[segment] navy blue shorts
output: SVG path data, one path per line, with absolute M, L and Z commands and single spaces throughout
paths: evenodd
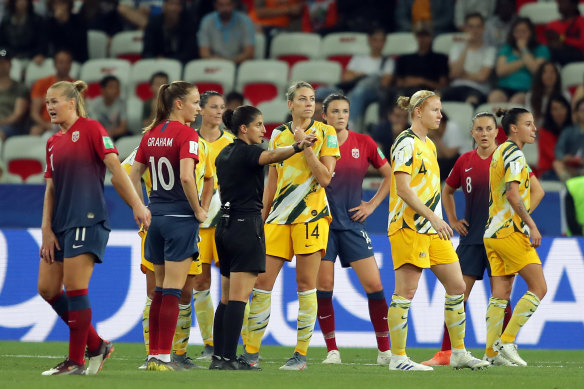
M 266 254 L 264 224 L 260 213 L 250 215 L 230 216 L 231 220 L 227 226 L 225 219 L 221 218 L 215 231 L 215 238 L 219 260 L 220 271 L 221 275 L 229 278 L 231 272 L 240 272 L 261 273 L 265 272 Z
M 194 261 L 198 256 L 198 249 L 197 245 L 199 224 L 194 217 L 153 216 L 152 221 L 147 233 L 144 248 L 144 255 L 146 260 L 156 265 L 163 265 L 165 261 L 172 261 L 179 262 L 192 257 Z
M 89 253 L 95 256 L 94 261 L 101 264 L 109 237 L 110 230 L 105 227 L 102 222 L 91 226 L 71 228 L 55 234 L 62 250 L 55 250 L 55 260 L 61 262 L 66 258 L 71 258 L 83 254 Z
M 488 276 L 491 277 L 491 270 L 484 245 L 480 244 L 475 244 L 473 245 L 459 245 L 456 251 L 458 255 L 461 268 L 463 275 L 474 277 L 478 280 L 482 280 L 484 275 L 485 270 L 487 270 Z
M 338 230 L 330 229 L 327 247 L 323 260 L 335 262 L 338 255 L 343 268 L 350 267 L 350 263 L 359 260 L 374 256 L 371 240 L 364 229 L 342 230 Z

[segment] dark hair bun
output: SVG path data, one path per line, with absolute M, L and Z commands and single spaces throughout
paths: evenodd
M 496 109 L 495 114 L 498 117 L 502 117 L 507 113 L 508 109 L 499 107 L 499 108 Z
M 232 120 L 234 112 L 232 109 L 228 109 L 223 113 L 222 118 L 223 122 L 226 127 L 231 131 L 233 131 L 232 124 Z

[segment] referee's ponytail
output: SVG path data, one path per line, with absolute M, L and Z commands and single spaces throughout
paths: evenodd
M 257 116 L 262 114 L 260 110 L 253 106 L 247 105 L 242 105 L 234 110 L 228 109 L 223 113 L 222 119 L 224 124 L 236 137 L 239 133 L 242 125 L 247 126 L 256 120 Z

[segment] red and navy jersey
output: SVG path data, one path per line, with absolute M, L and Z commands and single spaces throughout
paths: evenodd
M 489 169 L 492 157 L 492 153 L 488 158 L 484 159 L 480 157 L 475 149 L 461 155 L 456 162 L 446 181 L 448 185 L 455 189 L 461 187 L 465 197 L 465 214 L 464 219 L 469 223 L 468 234 L 460 239 L 460 244 L 483 244 L 483 238 L 488 217 L 489 209 Z
M 190 127 L 175 121 L 165 121 L 144 134 L 136 154 L 135 161 L 147 165 L 150 172 L 152 183 L 152 188 L 149 200 L 149 208 L 152 215 L 160 216 L 165 215 L 193 215 L 193 211 L 184 192 L 180 178 L 180 159 L 191 158 L 195 160 L 195 166 L 198 161 L 198 133 Z
M 46 147 L 46 157 L 47 165 L 44 176 L 53 180 L 55 191 L 55 198 L 52 225 L 53 232 L 61 232 L 71 228 L 92 226 L 103 221 L 105 227 L 109 229 L 109 224 L 104 193 L 104 181 L 106 169 L 104 162 L 105 155 L 109 153 L 117 153 L 116 148 L 103 127 L 96 121 L 86 118 L 80 118 L 64 133 L 60 131 L 48 139 Z
M 325 189 L 333 218 L 330 227 L 331 229 L 344 230 L 358 228 L 363 229 L 363 223 L 356 222 L 351 220 L 349 210 L 360 205 L 362 198 L 362 184 L 370 163 L 376 168 L 380 168 L 387 160 L 373 139 L 367 135 L 348 131 L 348 136 L 344 143 L 340 146 L 340 152 L 341 156 L 336 165 L 332 180 Z

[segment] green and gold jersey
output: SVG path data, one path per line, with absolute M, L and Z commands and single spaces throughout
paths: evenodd
M 236 137 L 231 133 L 226 131 L 222 131 L 218 139 L 212 142 L 206 141 L 199 132 L 199 146 L 200 154 L 203 146 L 205 149 L 205 159 L 199 159 L 205 161 L 205 167 L 201 167 L 201 171 L 196 171 L 197 182 L 197 186 L 200 198 L 202 191 L 203 177 L 210 177 L 204 174 L 210 172 L 210 173 L 214 180 L 213 196 L 212 197 L 208 212 L 208 218 L 200 226 L 200 228 L 208 228 L 216 226 L 220 218 L 220 210 L 221 202 L 219 194 L 215 165 L 215 161 L 219 153 L 228 145 L 234 142 Z M 197 170 L 199 169 L 199 165 L 202 165 L 200 161 L 197 165 Z
M 133 151 L 121 164 L 122 167 L 128 175 L 134 162 L 138 147 L 136 147 Z M 142 176 L 147 193 L 148 198 L 152 188 L 152 184 L 149 169 L 146 169 Z
M 324 188 L 317 182 L 308 165 L 303 152 L 296 154 L 282 162 L 273 165 L 277 172 L 277 187 L 270 212 L 265 223 L 278 224 L 294 224 L 312 222 L 324 217 L 332 220 Z M 332 156 L 339 160 L 340 154 L 336 131 L 333 127 L 317 121 L 312 121 L 305 132 L 312 133 L 318 138 L 312 147 L 317 157 Z M 295 141 L 291 121 L 277 127 L 272 133 L 269 145 L 270 150 L 293 145 Z
M 396 172 L 405 172 L 411 176 L 410 186 L 420 200 L 436 214 L 442 218 L 442 211 L 440 198 L 440 172 L 437 160 L 436 148 L 433 142 L 427 137 L 424 143 L 410 128 L 402 132 L 393 143 L 390 157 L 393 177 Z M 388 235 L 392 235 L 401 228 L 409 228 L 422 234 L 435 234 L 436 232 L 431 225 L 430 221 L 418 214 L 397 195 L 396 178 L 392 177 L 390 192 L 388 226 Z
M 516 143 L 510 140 L 508 140 L 495 149 L 490 166 L 490 185 L 489 208 L 489 215 L 484 236 L 486 238 L 503 238 L 509 235 L 513 232 L 520 232 L 528 236 L 530 232 L 528 227 L 512 208 L 506 196 L 506 188 L 507 184 L 515 181 L 519 183 L 519 194 L 528 213 L 530 208 L 530 182 L 529 175 L 530 171 L 523 153 Z

